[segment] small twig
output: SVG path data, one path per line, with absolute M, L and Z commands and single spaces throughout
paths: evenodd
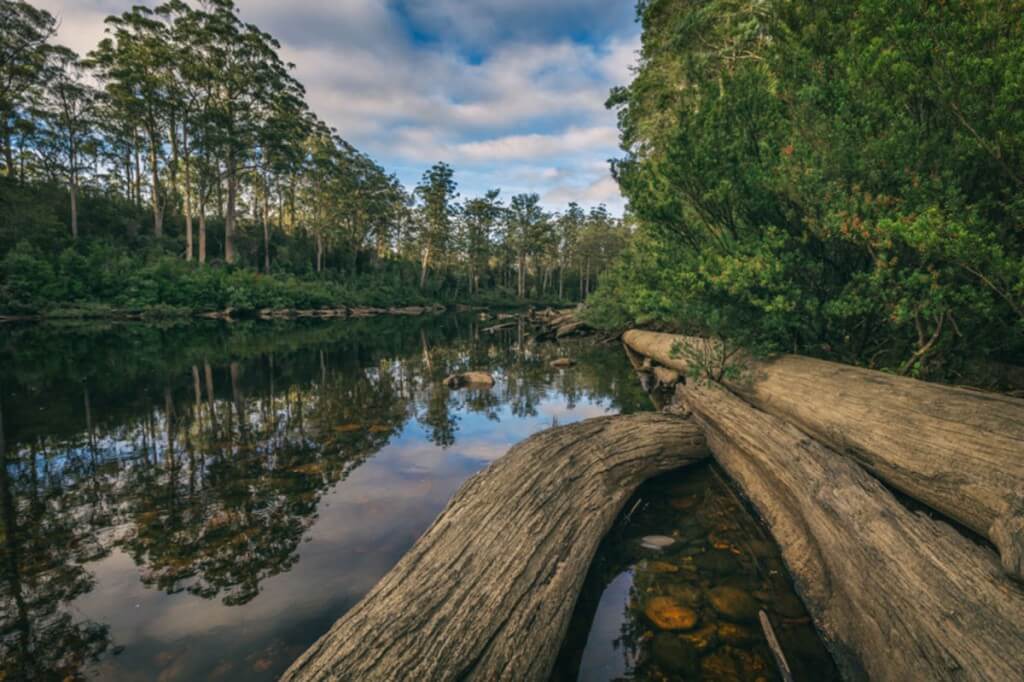
M 776 636 L 770 621 L 766 612 L 763 609 L 759 611 L 759 619 L 767 641 L 778 666 L 780 674 L 784 682 L 793 682 L 794 679 L 791 670 Z

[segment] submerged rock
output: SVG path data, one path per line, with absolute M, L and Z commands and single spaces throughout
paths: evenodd
M 739 682 L 741 678 L 741 662 L 734 657 L 732 647 L 724 647 L 713 652 L 701 660 L 701 673 L 704 678 L 724 682 Z
M 707 624 L 691 632 L 681 633 L 678 637 L 699 652 L 703 652 L 708 650 L 718 644 L 718 628 L 715 623 L 707 623 Z
M 709 590 L 708 595 L 709 602 L 716 611 L 727 619 L 739 622 L 751 622 L 757 619 L 759 606 L 756 601 L 750 594 L 743 590 L 732 586 L 719 586 Z
M 682 511 L 687 511 L 694 508 L 700 501 L 696 494 L 683 497 L 678 497 L 671 500 L 670 504 L 674 509 Z
M 641 544 L 644 548 L 654 550 L 663 550 L 675 544 L 676 540 L 672 537 L 661 535 L 649 535 L 651 536 L 646 536 L 641 539 Z
M 697 624 L 698 614 L 694 610 L 684 606 L 670 597 L 658 596 L 650 599 L 645 606 L 644 613 L 646 617 L 660 629 L 669 631 L 680 630 L 690 630 Z
M 718 576 L 731 574 L 736 572 L 740 566 L 736 557 L 732 554 L 726 551 L 720 550 L 712 550 L 699 555 L 695 557 L 698 567 Z
M 703 600 L 703 595 L 701 590 L 693 585 L 685 584 L 670 584 L 665 586 L 665 590 L 668 595 L 684 604 L 691 606 L 698 606 Z
M 719 638 L 726 644 L 743 646 L 759 639 L 760 633 L 746 626 L 734 623 L 726 622 L 720 622 L 717 627 L 717 633 Z
M 695 675 L 698 669 L 697 652 L 690 646 L 679 638 L 668 633 L 661 633 L 655 637 L 652 646 L 652 657 L 655 664 L 665 672 L 674 673 L 686 677 L 691 677 Z
M 495 381 L 492 375 L 486 372 L 476 371 L 472 371 L 459 374 L 455 374 L 446 378 L 444 382 L 449 388 L 456 389 L 467 387 L 489 387 L 494 385 Z

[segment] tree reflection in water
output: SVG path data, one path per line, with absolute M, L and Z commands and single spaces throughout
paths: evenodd
M 530 344 L 522 327 L 482 334 L 478 320 L 452 316 L 432 319 L 178 325 L 25 326 L 0 330 L 0 497 L 3 521 L 0 653 L 0 679 L 75 677 L 87 662 L 116 648 L 106 625 L 79 618 L 70 604 L 95 587 L 89 564 L 121 551 L 133 560 L 143 585 L 170 594 L 187 593 L 237 607 L 257 599 L 264 581 L 293 568 L 325 494 L 410 426 L 422 429 L 432 444 L 454 446 L 465 414 L 497 422 L 504 411 L 516 418 L 535 416 L 540 402 L 555 395 L 569 408 L 583 398 L 606 403 L 609 410 L 629 412 L 643 407 L 646 400 L 616 349 L 570 348 L 581 362 L 573 371 L 552 370 L 548 362 L 567 348 Z M 444 375 L 468 368 L 488 369 L 499 379 L 493 390 L 453 392 L 439 384 Z

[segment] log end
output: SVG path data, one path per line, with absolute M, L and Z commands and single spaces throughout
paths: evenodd
M 988 534 L 1000 554 L 1003 570 L 1013 579 L 1024 582 L 1024 500 L 1018 499 L 1007 513 L 999 517 L 992 523 Z

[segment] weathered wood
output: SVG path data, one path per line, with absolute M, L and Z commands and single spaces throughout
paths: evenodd
M 645 479 L 703 458 L 708 454 L 700 430 L 690 421 L 668 415 L 644 414 L 596 419 L 545 431 L 513 447 L 505 456 L 469 480 L 404 558 L 286 672 L 282 680 L 547 680 L 554 663 L 585 576 L 598 545 L 626 501 Z
M 1018 680 L 1024 668 L 1024 593 L 1020 585 L 1003 575 L 993 552 L 974 543 L 945 523 L 908 510 L 882 484 L 854 462 L 808 437 L 793 425 L 758 410 L 720 386 L 691 386 L 682 392 L 687 407 L 704 427 L 709 446 L 717 459 L 757 509 L 778 542 L 798 590 L 842 670 L 849 679 L 894 680 Z
M 726 382 L 730 388 L 758 408 L 792 423 L 841 454 L 851 456 L 888 484 L 963 524 L 992 541 L 1000 552 L 1005 572 L 1018 578 L 1024 577 L 1024 400 L 966 389 L 940 385 L 800 356 L 785 355 L 766 361 L 743 360 L 748 369 L 740 379 Z M 686 372 L 686 362 L 672 351 L 679 342 L 699 347 L 705 340 L 632 330 L 622 337 L 629 347 L 667 367 Z

